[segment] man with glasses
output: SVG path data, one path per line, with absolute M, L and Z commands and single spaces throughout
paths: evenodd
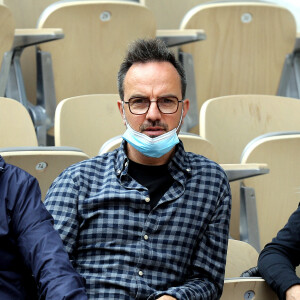
M 118 85 L 120 97 L 118 106 L 126 128 L 120 148 L 70 167 L 57 178 L 48 192 L 45 202 L 48 209 L 54 216 L 56 227 L 60 234 L 75 268 L 86 280 L 89 299 L 180 299 L 219 299 L 222 292 L 228 237 L 231 201 L 230 188 L 224 171 L 215 163 L 199 155 L 186 152 L 178 138 L 178 133 L 189 108 L 189 100 L 185 98 L 186 81 L 183 68 L 163 42 L 156 39 L 136 41 L 130 48 L 118 74 Z

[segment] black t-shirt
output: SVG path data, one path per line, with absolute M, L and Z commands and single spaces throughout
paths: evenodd
M 150 197 L 149 204 L 153 209 L 168 189 L 170 188 L 174 181 L 173 177 L 169 173 L 167 164 L 163 165 L 156 166 L 148 165 L 144 165 L 134 162 L 130 160 L 129 165 L 128 171 L 129 175 L 142 185 L 148 189 Z

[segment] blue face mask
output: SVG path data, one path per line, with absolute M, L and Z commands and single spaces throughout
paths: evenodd
M 125 120 L 127 128 L 125 132 L 122 137 L 137 150 L 146 156 L 158 158 L 171 151 L 174 146 L 180 142 L 177 135 L 177 131 L 181 124 L 183 111 L 182 110 L 180 121 L 178 126 L 172 130 L 154 138 L 152 138 L 142 133 L 138 132 L 131 128 L 126 119 Z M 125 116 L 124 110 L 123 113 Z

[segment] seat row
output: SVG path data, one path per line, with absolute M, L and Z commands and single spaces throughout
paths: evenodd
M 19 100 L 31 113 L 36 129 L 43 127 L 44 132 L 39 135 L 40 145 L 45 145 L 45 128 L 51 134 L 54 118 L 55 107 L 63 99 L 79 95 L 117 93 L 116 75 L 127 45 L 132 40 L 143 37 L 160 37 L 173 46 L 181 44 L 179 54 L 187 72 L 189 86 L 186 94 L 191 100 L 191 108 L 184 125 L 184 130 L 199 133 L 198 113 L 205 100 L 220 96 L 234 94 L 276 94 L 281 82 L 287 82 L 281 76 L 286 55 L 293 52 L 296 36 L 296 27 L 294 17 L 288 10 L 273 4 L 252 2 L 226 2 L 202 4 L 192 8 L 183 18 L 177 31 L 157 30 L 157 21 L 152 11 L 144 5 L 125 1 L 59 1 L 48 6 L 40 16 L 37 29 L 54 28 L 61 28 L 65 38 L 59 34 L 58 40 L 39 44 L 38 49 L 37 99 L 27 100 L 17 64 L 11 70 L 6 90 L 2 95 Z M 11 47 L 13 36 L 13 25 L 9 25 L 5 31 L 10 37 L 5 52 Z M 16 45 L 10 55 L 14 58 L 22 46 Z M 6 19 L 12 24 L 11 15 L 6 12 Z M 191 36 L 198 41 L 191 43 Z M 145 5 L 152 6 L 146 0 Z M 285 94 L 282 88 L 280 94 Z M 174 35 L 177 39 L 173 43 Z

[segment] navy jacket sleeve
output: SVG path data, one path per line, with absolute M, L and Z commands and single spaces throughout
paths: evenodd
M 14 202 L 14 208 L 12 212 L 12 221 L 13 231 L 16 236 L 18 248 L 21 253 L 28 268 L 31 269 L 39 290 L 41 299 L 77 299 L 83 300 L 87 298 L 82 277 L 75 271 L 69 260 L 68 256 L 63 247 L 63 245 L 58 233 L 53 229 L 53 219 L 46 209 L 41 201 L 40 190 L 36 179 L 16 167 L 16 172 L 14 172 L 14 186 L 11 186 L 9 193 L 10 200 Z
M 259 270 L 262 276 L 275 291 L 281 300 L 285 298 L 285 293 L 288 288 L 296 284 L 300 284 L 300 280 L 295 273 L 295 267 L 299 265 L 300 261 L 300 207 L 292 214 L 284 228 L 279 231 L 277 235 L 272 241 L 271 243 L 267 244 L 260 254 L 258 262 Z

